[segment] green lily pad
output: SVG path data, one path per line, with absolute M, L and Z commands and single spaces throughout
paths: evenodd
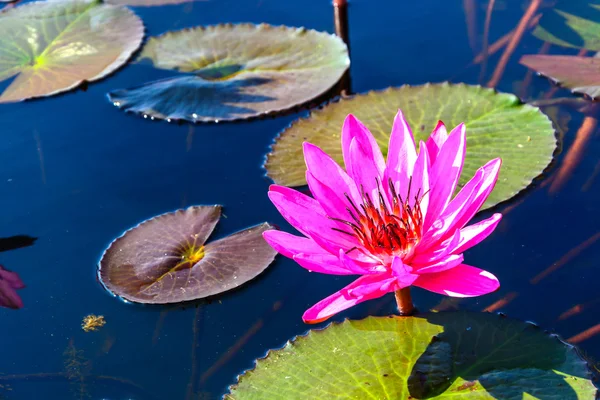
M 534 325 L 487 313 L 445 312 L 424 314 L 414 317 L 371 317 L 358 321 L 345 321 L 294 339 L 279 350 L 270 351 L 264 359 L 257 360 L 255 368 L 242 374 L 224 398 L 240 400 L 249 399 L 423 399 L 497 399 L 510 400 L 533 399 L 556 400 L 594 400 L 597 390 L 591 381 L 591 374 L 587 364 L 574 347 L 543 331 Z
M 467 153 L 459 187 L 472 177 L 477 169 L 495 157 L 501 157 L 503 161 L 499 179 L 494 190 L 483 207 L 487 208 L 510 198 L 529 185 L 549 164 L 558 142 L 551 121 L 537 108 L 523 103 L 515 96 L 476 86 L 443 83 L 418 86 L 405 86 L 361 94 L 328 104 L 322 109 L 315 111 L 307 118 L 297 121 L 281 133 L 275 142 L 265 164 L 268 176 L 276 183 L 288 186 L 305 185 L 305 165 L 302 152 L 302 142 L 307 141 L 320 147 L 342 165 L 340 134 L 345 117 L 351 112 L 368 127 L 375 137 L 385 156 L 395 114 L 401 109 L 408 121 L 417 140 L 425 140 L 440 119 L 449 127 L 453 127 L 464 121 L 467 125 Z
M 30 3 L 11 9 L 0 15 L 0 81 L 18 75 L 0 96 L 0 103 L 18 101 L 30 98 L 53 95 L 76 87 L 84 82 L 99 80 L 112 72 L 125 63 L 136 49 L 140 46 L 144 32 L 142 21 L 131 11 L 126 8 L 103 4 L 99 1 L 71 0 L 55 0 L 51 1 Z
M 139 61 L 147 61 L 157 68 L 178 71 L 182 75 L 172 78 L 151 82 L 136 88 L 115 91 L 109 94 L 109 99 L 118 107 L 124 110 L 159 119 L 197 121 L 227 121 L 244 119 L 286 110 L 314 99 L 335 85 L 349 66 L 348 50 L 345 44 L 336 36 L 312 30 L 279 26 L 244 24 L 234 25 L 229 24 L 189 29 L 177 32 L 170 32 L 158 37 L 150 38 L 139 57 Z
M 569 89 L 574 93 L 578 93 L 583 94 L 594 100 L 600 98 L 600 58 L 592 57 L 566 56 L 536 55 L 526 55 L 521 58 L 520 63 L 530 68 L 535 70 L 540 74 L 547 77 L 557 84 Z
M 544 41 L 566 47 L 577 48 L 583 48 L 595 51 L 600 51 L 600 0 L 559 0 L 555 6 L 545 11 L 536 28 L 533 33 L 538 38 Z
M 98 276 L 105 288 L 115 295 L 131 302 L 159 304 L 176 303 L 204 298 L 233 289 L 258 276 L 274 259 L 276 252 L 263 240 L 262 233 L 274 227 L 265 223 L 243 230 L 221 239 L 205 244 L 220 218 L 221 206 L 196 206 L 152 218 L 129 230 L 112 242 L 103 255 L 99 265 Z

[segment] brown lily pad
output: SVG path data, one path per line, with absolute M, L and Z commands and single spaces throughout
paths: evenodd
M 521 58 L 520 63 L 536 71 L 540 74 L 547 77 L 557 84 L 569 89 L 573 92 L 583 94 L 588 96 L 593 100 L 600 98 L 600 58 L 592 57 L 566 56 L 536 55 L 526 55 Z
M 154 217 L 129 230 L 113 242 L 105 252 L 100 262 L 98 275 L 105 288 L 116 296 L 132 302 L 157 304 L 177 303 L 199 299 L 218 294 L 237 287 L 259 275 L 273 260 L 276 253 L 263 239 L 262 233 L 274 227 L 265 223 L 243 230 L 221 239 L 205 244 L 220 218 L 221 206 L 196 206 Z

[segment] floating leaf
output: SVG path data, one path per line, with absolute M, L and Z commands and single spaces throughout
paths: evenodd
M 302 142 L 306 141 L 317 145 L 342 164 L 340 137 L 341 129 L 345 117 L 352 112 L 372 131 L 385 156 L 393 120 L 398 109 L 402 110 L 410 125 L 417 140 L 426 140 L 439 119 L 451 128 L 465 121 L 467 129 L 467 153 L 459 187 L 472 177 L 477 169 L 493 158 L 501 157 L 503 162 L 498 183 L 485 204 L 486 208 L 508 199 L 530 184 L 534 178 L 540 174 L 550 162 L 557 143 L 551 121 L 537 108 L 524 104 L 515 96 L 476 86 L 443 83 L 418 86 L 404 86 L 342 99 L 314 112 L 307 118 L 295 122 L 277 138 L 265 163 L 268 176 L 279 184 L 290 186 L 305 185 L 305 168 L 302 152 Z
M 0 97 L 0 103 L 24 100 L 30 98 L 52 95 L 74 88 L 86 81 L 94 81 L 104 77 L 125 63 L 142 42 L 144 28 L 142 22 L 135 14 L 126 8 L 102 4 L 98 1 L 70 0 L 57 0 L 53 1 L 29 3 L 0 14 L 0 81 L 18 75 Z
M 600 0 L 559 0 L 554 7 L 544 12 L 539 24 L 534 31 L 533 34 L 541 40 L 566 47 L 583 48 L 595 51 L 600 51 Z
M 547 77 L 558 84 L 572 90 L 572 92 L 586 95 L 593 99 L 600 98 L 600 58 L 590 57 L 566 56 L 534 55 L 526 55 L 521 58 L 520 63 L 530 68 Z
M 244 119 L 288 109 L 307 102 L 324 93 L 337 82 L 349 66 L 348 50 L 345 44 L 336 36 L 302 28 L 276 27 L 267 25 L 233 24 L 203 27 L 168 33 L 155 38 L 150 38 L 139 57 L 140 61 L 147 60 L 157 68 L 180 71 L 186 75 L 153 82 L 132 89 L 118 90 L 109 94 L 109 99 L 117 106 L 125 110 L 161 119 L 175 119 L 191 121 L 224 121 Z
M 527 398 L 554 400 L 594 399 L 597 391 L 590 379 L 591 375 L 586 362 L 582 360 L 575 348 L 544 332 L 534 325 L 487 313 L 446 312 L 425 314 L 415 317 L 369 317 L 360 321 L 346 321 L 309 333 L 290 342 L 281 350 L 270 351 L 265 358 L 257 361 L 255 368 L 242 374 L 225 399 L 317 399 L 334 398 L 357 399 L 490 399 L 519 400 Z
M 131 229 L 115 240 L 104 253 L 99 265 L 99 278 L 106 288 L 112 293 L 129 301 L 156 304 L 176 303 L 198 299 L 217 294 L 235 288 L 259 275 L 273 260 L 276 253 L 262 238 L 262 232 L 273 228 L 266 223 L 252 227 L 211 243 L 204 244 L 218 222 L 221 212 L 221 206 L 196 206 L 152 218 Z

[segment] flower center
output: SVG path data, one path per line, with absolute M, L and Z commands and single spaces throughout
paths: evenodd
M 420 189 L 414 197 L 414 203 L 410 201 L 410 190 L 412 178 L 409 182 L 407 194 L 404 199 L 396 192 L 391 178 L 388 182 L 391 204 L 387 202 L 378 182 L 378 193 L 379 205 L 375 204 L 361 184 L 361 191 L 362 203 L 357 206 L 347 193 L 345 196 L 351 206 L 346 209 L 350 216 L 349 220 L 331 218 L 351 228 L 351 232 L 334 228 L 335 230 L 355 237 L 369 254 L 375 256 L 383 261 L 389 259 L 390 256 L 406 256 L 420 239 L 422 234 L 423 217 L 420 204 L 425 194 L 420 195 Z M 359 247 L 350 248 L 346 253 L 354 251 L 365 251 Z

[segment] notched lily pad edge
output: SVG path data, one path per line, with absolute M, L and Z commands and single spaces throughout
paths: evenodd
M 189 119 L 181 118 L 160 118 L 148 115 L 141 112 L 123 109 L 118 101 L 111 100 L 112 91 L 106 94 L 108 101 L 121 110 L 128 114 L 142 117 L 151 121 L 159 120 L 180 125 L 185 123 L 200 124 L 217 124 L 221 123 L 234 124 L 239 124 L 251 121 L 272 119 L 297 113 L 304 111 L 311 111 L 316 107 L 320 107 L 325 103 L 329 102 L 339 95 L 340 90 L 337 86 L 342 80 L 345 74 L 349 73 L 349 70 L 351 62 L 348 54 L 346 60 L 346 68 L 338 80 L 332 84 L 329 88 L 312 99 L 306 102 L 292 106 L 288 108 L 279 110 L 271 110 L 247 117 L 239 118 L 224 118 L 220 119 L 208 118 L 194 118 L 192 114 Z M 270 29 L 293 29 L 313 32 L 333 38 L 338 41 L 348 50 L 347 45 L 335 34 L 304 27 L 294 27 L 283 25 L 273 25 L 265 23 L 256 24 L 248 22 L 241 23 L 225 23 L 184 28 L 176 31 L 169 31 L 157 36 L 150 37 L 140 49 L 142 52 L 144 46 L 152 39 L 157 40 L 165 36 L 179 33 L 218 27 L 250 26 L 255 28 L 260 26 L 264 26 Z M 161 81 L 158 80 L 147 82 L 128 88 L 124 88 L 124 90 L 129 90 L 141 87 L 151 83 Z M 140 59 L 133 61 L 133 64 L 140 64 Z M 175 79 L 178 75 L 174 75 L 169 79 Z M 178 72 L 175 70 L 167 70 L 169 71 Z
M 600 94 L 595 97 L 590 96 L 589 94 L 578 91 L 569 88 L 565 86 L 559 81 L 551 76 L 537 70 L 537 69 L 530 67 L 526 65 L 522 62 L 523 58 L 528 55 L 523 55 L 519 61 L 520 64 L 533 71 L 534 71 L 537 76 L 547 79 L 553 85 L 559 88 L 567 90 L 571 93 L 577 96 L 581 97 L 590 102 L 595 103 L 600 102 Z M 582 58 L 595 58 L 593 57 L 579 57 Z
M 33 101 L 37 101 L 51 97 L 56 97 L 76 92 L 78 88 L 79 90 L 86 92 L 89 84 L 108 78 L 115 74 L 125 67 L 129 65 L 131 60 L 140 52 L 143 46 L 146 35 L 146 28 L 142 19 L 132 10 L 126 6 L 115 5 L 108 3 L 103 0 L 92 0 L 98 5 L 107 6 L 115 8 L 122 8 L 136 18 L 141 26 L 141 30 L 139 40 L 136 36 L 135 40 L 139 42 L 137 46 L 131 51 L 115 60 L 104 69 L 106 70 L 111 70 L 107 73 L 102 73 L 91 79 L 83 79 L 69 86 L 44 95 L 30 97 L 14 101 L 6 102 L 5 104 L 17 103 Z M 33 6 L 37 4 L 44 4 L 49 3 L 46 1 L 35 1 L 16 6 L 5 10 L 6 6 L 0 9 L 0 17 L 6 17 L 6 13 L 13 11 L 25 6 Z M 11 0 L 7 2 L 0 2 L 0 4 L 14 5 L 17 0 Z M 109 69 L 116 65 L 112 70 Z
M 514 193 L 508 198 L 489 207 L 481 208 L 480 212 L 485 210 L 490 211 L 515 202 L 531 190 L 535 189 L 540 182 L 546 178 L 548 174 L 556 165 L 556 157 L 562 153 L 563 143 L 563 135 L 557 123 L 553 120 L 537 106 L 529 104 L 513 93 L 500 92 L 495 88 L 488 88 L 481 85 L 472 85 L 462 82 L 458 83 L 454 83 L 447 81 L 436 83 L 428 82 L 418 85 L 405 84 L 400 86 L 391 86 L 381 89 L 375 89 L 359 93 L 354 93 L 350 95 L 339 95 L 318 105 L 318 106 L 309 110 L 309 115 L 294 120 L 281 130 L 274 138 L 270 146 L 268 151 L 263 158 L 262 167 L 264 171 L 263 177 L 268 178 L 272 183 L 276 183 L 269 175 L 268 167 L 270 158 L 273 154 L 280 138 L 287 130 L 304 121 L 311 119 L 313 112 L 317 114 L 323 112 L 326 107 L 332 104 L 350 100 L 358 96 L 374 95 L 411 87 L 415 88 L 432 86 L 465 87 L 471 87 L 477 89 L 481 89 L 498 94 L 509 95 L 514 97 L 514 102 L 513 106 L 522 106 L 536 110 L 544 116 L 550 122 L 555 138 L 555 148 L 547 165 L 529 184 L 522 189 Z M 299 188 L 308 186 L 304 183 L 303 185 L 289 186 Z
M 118 299 L 127 304 L 134 304 L 144 306 L 154 307 L 167 306 L 177 304 L 193 303 L 199 300 L 205 300 L 206 298 L 186 302 L 176 303 L 157 304 L 134 301 L 127 299 L 122 296 L 118 295 L 108 288 L 102 277 L 102 268 L 101 263 L 105 256 L 113 246 L 123 239 L 125 235 L 145 224 L 156 220 L 162 217 L 164 218 L 176 213 L 183 212 L 190 208 L 197 207 L 212 207 L 218 210 L 219 218 L 217 221 L 217 225 L 221 217 L 223 206 L 218 204 L 210 204 L 208 205 L 197 205 L 184 208 L 180 208 L 160 214 L 144 220 L 126 230 L 120 235 L 109 243 L 97 262 L 96 275 L 97 280 L 108 294 Z M 213 234 L 214 230 L 209 236 Z
M 315 329 L 309 329 L 306 333 L 294 336 L 290 339 L 282 346 L 278 348 L 269 349 L 264 356 L 255 359 L 251 368 L 245 370 L 236 376 L 235 382 L 227 387 L 227 393 L 223 394 L 222 400 L 233 400 L 232 391 L 236 389 L 240 382 L 247 374 L 255 371 L 261 361 L 266 360 L 273 355 L 289 347 L 293 347 L 297 342 L 308 339 L 314 335 L 322 334 L 330 328 L 335 326 L 372 319 L 404 318 L 399 315 L 389 315 L 387 316 L 367 316 L 361 319 L 353 319 L 345 318 L 341 321 L 333 321 L 321 328 Z M 576 346 L 567 342 L 559 335 L 548 330 L 543 329 L 537 324 L 531 321 L 525 321 L 518 319 L 512 319 L 521 322 L 526 325 L 531 329 L 540 330 L 563 345 L 569 350 L 574 351 L 578 357 L 585 366 L 587 371 L 587 378 L 593 380 L 593 376 L 592 367 L 587 359 Z M 506 314 L 502 312 L 493 313 L 489 312 L 481 312 L 480 314 L 494 315 L 501 319 L 507 318 Z M 434 314 L 438 312 L 429 311 L 424 313 L 419 313 L 407 318 L 418 317 L 424 317 L 429 314 Z M 444 314 L 457 313 L 465 313 L 465 311 L 448 311 Z M 597 389 L 596 398 L 600 395 L 600 390 Z M 597 384 L 593 385 L 597 388 Z
M 223 206 L 218 204 L 207 205 L 198 205 L 181 208 L 166 212 L 142 221 L 134 226 L 125 231 L 111 242 L 104 251 L 97 263 L 96 276 L 97 281 L 101 284 L 106 293 L 126 304 L 134 304 L 140 306 L 162 308 L 176 305 L 183 307 L 204 303 L 209 303 L 215 298 L 224 294 L 233 292 L 253 282 L 266 271 L 276 258 L 278 254 L 274 250 L 273 258 L 261 272 L 249 281 L 244 282 L 237 286 L 231 288 L 220 293 L 192 300 L 186 301 L 167 303 L 146 303 L 132 300 L 119 295 L 110 290 L 102 278 L 102 268 L 101 263 L 105 256 L 112 247 L 122 240 L 127 233 L 136 229 L 146 223 L 152 222 L 160 218 L 165 218 L 180 212 L 184 212 L 190 208 L 199 207 L 211 207 L 218 209 L 219 215 L 215 229 L 207 236 L 207 241 L 214 233 L 218 226 L 221 216 Z M 223 239 L 241 232 L 257 228 L 275 229 L 278 230 L 278 227 L 268 222 L 264 222 L 241 229 L 221 238 Z

